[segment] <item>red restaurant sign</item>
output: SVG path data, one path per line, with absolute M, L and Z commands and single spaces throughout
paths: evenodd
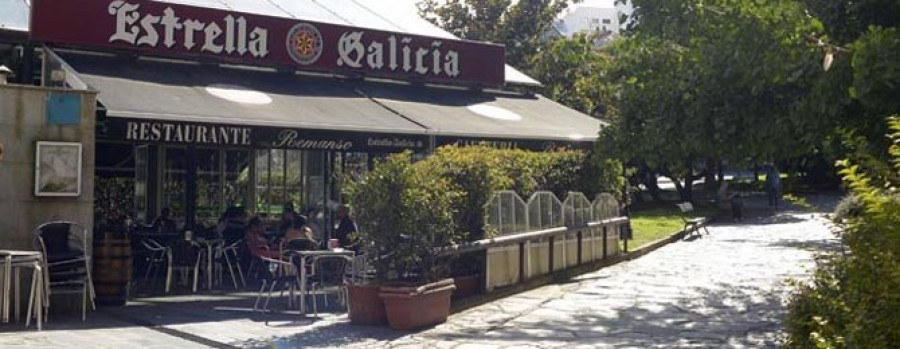
M 196 58 L 251 65 L 369 76 L 440 83 L 493 86 L 504 85 L 504 49 L 501 45 L 459 40 L 452 40 L 291 19 L 141 0 L 32 0 L 31 36 L 34 41 L 71 47 L 136 51 L 148 55 Z

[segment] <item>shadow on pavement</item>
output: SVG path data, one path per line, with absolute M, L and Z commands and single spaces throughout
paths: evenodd
M 252 340 L 235 344 L 236 346 L 246 348 L 310 348 L 341 347 L 371 340 L 382 341 L 389 341 L 397 339 L 409 333 L 392 331 L 384 327 L 370 327 L 353 325 L 345 322 L 340 323 L 334 323 L 312 329 L 297 335 L 257 340 Z
M 778 332 L 780 319 L 784 316 L 781 296 L 771 293 L 761 296 L 739 289 L 722 292 L 713 292 L 703 289 L 693 289 L 693 295 L 662 306 L 657 303 L 642 305 L 639 300 L 635 305 L 609 310 L 586 307 L 565 315 L 560 319 L 530 322 L 526 319 L 516 319 L 486 333 L 423 335 L 425 339 L 450 340 L 462 343 L 488 341 L 492 343 L 504 342 L 525 343 L 556 341 L 578 344 L 639 347 L 662 346 L 674 347 L 685 346 L 723 347 L 728 346 L 773 347 L 778 346 L 780 338 L 772 334 Z M 542 309 L 554 311 L 554 301 L 544 305 Z

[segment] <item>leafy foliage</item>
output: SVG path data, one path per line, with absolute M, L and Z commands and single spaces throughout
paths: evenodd
M 900 307 L 900 237 L 900 196 L 897 191 L 900 184 L 900 118 L 889 118 L 892 145 L 889 149 L 890 160 L 878 167 L 861 166 L 856 162 L 871 163 L 874 157 L 866 156 L 863 161 L 858 157 L 841 163 L 841 173 L 857 202 L 855 214 L 842 215 L 842 220 L 838 222 L 843 228 L 842 239 L 850 250 L 850 254 L 824 257 L 811 285 L 799 285 L 799 289 L 792 299 L 790 312 L 786 322 L 789 330 L 788 347 L 851 348 L 885 348 L 894 346 L 900 339 L 900 317 L 895 313 Z
M 454 218 L 454 205 L 464 194 L 452 187 L 447 179 L 431 175 L 421 168 L 413 166 L 410 152 L 392 155 L 377 163 L 374 170 L 356 181 L 349 183 L 346 189 L 361 229 L 357 237 L 368 248 L 367 253 L 390 258 L 374 259 L 377 279 L 382 282 L 388 279 L 391 268 L 395 268 L 398 277 L 404 277 L 413 272 L 418 272 L 418 277 L 424 280 L 432 280 L 441 277 L 442 270 L 433 253 L 435 248 L 449 245 L 458 241 L 458 231 Z
M 617 91 L 610 113 L 604 116 L 614 124 L 602 132 L 604 153 L 638 161 L 644 166 L 680 182 L 683 199 L 690 199 L 689 184 L 698 174 L 715 169 L 722 160 L 737 165 L 802 155 L 822 143 L 824 127 L 819 117 L 804 117 L 796 112 L 810 94 L 809 84 L 823 74 L 815 46 L 806 39 L 806 34 L 816 32 L 822 25 L 807 15 L 802 6 L 793 1 L 732 1 L 634 0 L 635 11 L 625 39 L 608 48 L 613 63 L 606 75 Z
M 452 33 L 460 38 L 479 41 L 485 41 L 504 44 L 506 48 L 507 63 L 521 69 L 528 67 L 531 59 L 538 51 L 541 45 L 542 36 L 550 30 L 557 15 L 567 7 L 569 0 L 449 0 L 445 1 L 423 0 L 418 5 L 422 16 Z
M 391 257 L 377 260 L 375 265 L 379 281 L 387 280 L 392 269 L 398 277 L 413 275 L 426 279 L 433 279 L 446 275 L 450 264 L 437 261 L 432 252 L 437 248 L 485 237 L 485 209 L 495 190 L 513 189 L 526 196 L 537 190 L 551 190 L 560 195 L 572 191 L 582 191 L 589 195 L 602 191 L 614 191 L 622 187 L 621 166 L 616 161 L 598 159 L 579 151 L 563 150 L 548 152 L 496 149 L 485 146 L 471 146 L 467 147 L 447 146 L 439 149 L 431 156 L 419 162 L 413 162 L 409 153 L 393 155 L 377 162 L 374 170 L 346 184 L 346 196 L 353 207 L 360 230 L 356 238 L 374 254 Z
M 473 147 L 446 146 L 439 149 L 431 156 L 418 165 L 432 175 L 447 180 L 454 190 L 465 194 L 460 200 L 455 200 L 453 209 L 456 213 L 456 224 L 463 230 L 467 240 L 483 238 L 484 232 L 484 221 L 485 213 L 484 209 L 494 192 L 510 186 L 510 178 L 503 173 L 499 158 L 495 157 L 491 148 L 479 146 Z
M 544 48 L 533 57 L 528 72 L 543 84 L 542 94 L 555 101 L 592 116 L 599 117 L 609 113 L 606 109 L 612 106 L 611 101 L 615 92 L 613 86 L 604 82 L 607 78 L 605 74 L 612 63 L 612 56 L 607 52 L 596 48 L 593 35 L 578 34 L 570 38 L 560 38 L 547 43 Z
M 894 27 L 900 19 L 900 2 L 893 0 L 802 0 L 813 15 L 823 22 L 828 37 L 840 43 L 849 43 L 855 41 L 871 27 Z

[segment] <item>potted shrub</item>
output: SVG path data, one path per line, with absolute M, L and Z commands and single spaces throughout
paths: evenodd
M 453 294 L 453 299 L 464 299 L 478 294 L 482 290 L 483 278 L 482 280 L 485 252 L 475 252 L 461 255 L 451 264 L 451 274 L 456 288 Z
M 358 325 L 373 326 L 385 325 L 387 322 L 384 305 L 378 295 L 380 286 L 378 284 L 354 283 L 348 284 L 348 293 L 349 297 L 348 304 L 348 310 L 351 323 Z
M 400 226 L 400 216 L 403 209 L 393 203 L 400 201 L 401 194 L 408 185 L 404 174 L 410 167 L 408 158 L 394 156 L 378 162 L 374 170 L 359 178 L 348 181 L 345 190 L 360 230 L 352 237 L 365 254 L 371 256 L 381 256 L 390 253 L 390 247 L 399 243 L 400 238 L 397 233 Z M 386 282 L 390 263 L 387 258 L 370 258 L 376 271 L 374 283 L 367 283 L 363 280 L 356 280 L 348 285 L 349 300 L 348 305 L 351 323 L 361 325 L 385 325 L 387 321 L 383 303 L 378 296 L 380 283 Z
M 461 197 L 460 192 L 454 189 L 446 179 L 436 176 L 424 166 L 412 163 L 409 152 L 390 156 L 377 164 L 374 170 L 362 178 L 348 185 L 348 197 L 353 206 L 360 229 L 356 237 L 367 253 L 378 258 L 372 258 L 379 290 L 379 297 L 384 303 L 387 319 L 393 329 L 408 330 L 443 322 L 449 314 L 451 294 L 454 288 L 452 279 L 445 279 L 449 271 L 447 259 L 437 257 L 435 250 L 458 242 L 458 230 L 455 225 L 453 203 Z M 355 302 L 351 293 L 351 304 Z
M 427 171 L 447 180 L 454 190 L 458 191 L 463 195 L 452 203 L 455 213 L 453 219 L 460 232 L 457 238 L 464 243 L 493 236 L 485 229 L 486 208 L 495 191 L 511 186 L 512 181 L 505 172 L 501 163 L 504 151 L 482 145 L 465 147 L 447 146 L 440 148 L 430 157 L 421 164 Z M 455 298 L 464 298 L 474 295 L 482 289 L 486 252 L 480 251 L 459 255 L 449 268 L 456 286 Z

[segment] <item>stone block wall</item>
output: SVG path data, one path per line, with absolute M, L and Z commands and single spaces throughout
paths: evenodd
M 39 223 L 59 219 L 76 221 L 90 228 L 93 224 L 93 213 L 96 92 L 64 90 L 81 96 L 81 125 L 49 125 L 47 121 L 47 99 L 51 92 L 62 90 L 20 85 L 0 85 L 0 142 L 4 147 L 3 158 L 0 162 L 0 249 L 32 249 L 32 231 Z M 38 141 L 80 142 L 83 146 L 81 195 L 77 197 L 54 198 L 34 196 L 36 145 Z

